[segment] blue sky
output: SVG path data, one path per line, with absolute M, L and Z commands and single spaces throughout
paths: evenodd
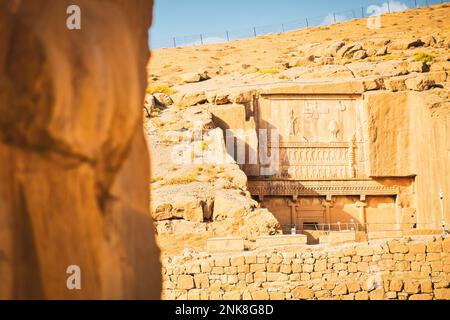
M 317 19 L 311 19 L 313 24 L 320 24 L 329 13 L 336 12 L 341 12 L 352 8 L 359 9 L 356 14 L 361 15 L 361 6 L 367 7 L 372 4 L 381 5 L 388 0 L 317 0 L 313 1 L 293 0 L 155 0 L 154 15 L 154 22 L 151 31 L 151 47 L 158 47 L 172 45 L 172 37 L 177 37 L 180 43 L 187 44 L 191 42 L 199 41 L 199 34 L 220 31 L 216 34 L 205 35 L 205 38 L 218 39 L 226 37 L 225 30 L 236 31 L 236 36 L 245 36 L 245 33 L 251 32 L 253 26 L 278 25 L 273 27 L 273 32 L 277 32 L 277 28 L 281 28 L 281 23 L 301 20 L 308 17 Z M 414 4 L 414 0 L 396 0 L 392 3 L 406 3 L 410 7 Z M 350 15 L 352 11 L 342 14 L 342 17 L 338 15 L 338 19 Z M 192 39 L 182 37 L 196 35 Z M 425 3 L 425 0 L 418 0 L 419 4 Z M 268 27 L 267 32 L 271 31 L 272 27 Z M 429 2 L 439 2 L 439 0 L 432 0 Z M 267 30 L 261 27 L 261 32 Z

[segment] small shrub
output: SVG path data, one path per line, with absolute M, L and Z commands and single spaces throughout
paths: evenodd
M 167 95 L 171 95 L 177 93 L 177 91 L 172 89 L 169 87 L 165 85 L 160 85 L 156 86 L 147 88 L 146 92 L 149 94 L 159 93 L 163 93 Z
M 400 55 L 396 55 L 390 54 L 391 55 L 386 55 L 381 58 L 384 60 L 393 60 L 400 59 L 401 57 Z
M 280 72 L 279 70 L 273 69 L 263 69 L 258 71 L 260 72 L 258 73 L 267 74 L 276 74 Z
M 415 53 L 414 60 L 417 61 L 418 61 L 426 63 L 430 63 L 434 60 L 434 56 L 430 54 L 424 52 L 420 52 L 416 54 Z
M 255 67 L 251 67 L 253 68 L 248 68 L 243 71 L 242 73 L 245 74 L 255 73 L 259 72 L 259 69 Z
M 164 184 L 168 185 L 181 184 L 188 184 L 196 181 L 197 180 L 197 176 L 193 173 L 186 173 L 186 174 L 170 178 L 164 180 Z

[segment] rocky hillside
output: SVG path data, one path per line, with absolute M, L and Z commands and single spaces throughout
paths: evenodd
M 256 235 L 277 233 L 280 227 L 277 221 L 267 209 L 260 208 L 257 202 L 253 200 L 246 188 L 247 178 L 226 151 L 221 129 L 215 128 L 206 106 L 197 106 L 185 108 L 175 104 L 160 112 L 149 120 L 146 127 L 149 137 L 149 145 L 152 156 L 151 211 L 156 223 L 157 233 L 161 241 L 159 243 L 164 252 L 181 249 L 185 246 L 203 247 L 207 238 L 214 236 L 241 235 L 248 240 L 254 240 Z M 185 239 L 181 241 L 172 241 L 176 239 Z M 177 242 L 181 247 L 174 246 Z
M 431 70 L 440 70 L 447 65 L 450 28 L 447 23 L 450 9 L 449 4 L 445 4 L 389 14 L 383 14 L 381 18 L 381 28 L 371 29 L 367 27 L 367 18 L 326 26 L 311 28 L 280 34 L 261 36 L 256 38 L 211 45 L 183 47 L 157 50 L 152 53 L 154 59 L 150 60 L 148 73 L 151 88 L 171 86 L 195 79 L 191 73 L 198 73 L 213 78 L 223 78 L 226 74 L 230 78 L 238 78 L 245 83 L 250 83 L 255 79 L 269 81 L 279 81 L 285 78 L 304 78 L 305 73 L 316 70 L 323 65 L 344 67 L 356 62 L 379 62 L 424 60 L 429 63 L 432 58 Z M 347 69 L 347 73 L 331 72 L 333 76 L 352 76 Z M 287 73 L 286 69 L 308 67 L 308 69 L 295 69 Z M 309 77 L 317 78 L 317 74 Z M 425 53 L 434 57 L 424 56 Z
M 271 234 L 279 232 L 279 226 L 272 214 L 265 209 L 261 209 L 246 190 L 246 176 L 226 153 L 222 131 L 215 126 L 210 112 L 230 112 L 235 104 L 247 104 L 257 92 L 263 88 L 326 81 L 331 86 L 334 80 L 353 80 L 366 91 L 381 90 L 392 92 L 409 90 L 418 91 L 429 91 L 433 107 L 444 119 L 449 115 L 450 29 L 445 23 L 450 11 L 450 6 L 445 4 L 425 8 L 383 15 L 380 29 L 369 29 L 365 19 L 291 32 L 220 44 L 156 50 L 149 66 L 150 83 L 145 105 L 147 119 L 146 128 L 152 153 L 152 213 L 157 222 L 157 230 L 163 251 L 180 249 L 184 246 L 202 247 L 208 236 L 238 234 L 251 241 L 257 234 Z

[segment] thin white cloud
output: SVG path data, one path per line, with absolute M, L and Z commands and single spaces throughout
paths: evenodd
M 370 5 L 367 9 L 367 14 L 371 16 L 374 16 L 381 15 L 385 13 L 403 11 L 409 9 L 409 7 L 405 4 L 401 2 L 395 1 L 389 1 L 389 3 L 387 2 L 382 3 L 384 4 L 378 5 Z
M 331 13 L 327 15 L 321 23 L 320 25 L 330 25 L 334 23 L 346 21 L 347 20 L 345 16 L 335 14 Z
M 399 1 L 389 1 L 384 3 L 380 5 L 373 5 L 368 7 L 367 13 L 370 15 L 378 15 L 390 12 L 395 12 L 407 10 L 410 8 L 406 4 Z M 342 22 L 348 20 L 346 16 L 330 13 L 323 20 L 320 25 L 330 25 L 336 22 Z
M 394 12 L 403 11 L 409 9 L 409 8 L 406 4 L 396 1 L 389 1 L 389 5 L 388 2 L 383 3 L 380 7 L 380 11 L 381 15 L 383 13 Z

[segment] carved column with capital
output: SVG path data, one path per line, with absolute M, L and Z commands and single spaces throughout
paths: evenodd
M 359 220 L 363 227 L 366 227 L 366 222 L 367 224 L 366 217 L 366 213 L 365 208 L 367 205 L 366 201 L 365 203 L 365 197 L 364 199 L 356 202 L 355 204 L 359 209 Z
M 331 196 L 327 196 L 325 200 L 323 202 L 322 200 L 322 205 L 325 209 L 325 215 L 324 219 L 325 223 L 331 223 L 331 209 L 334 205 L 334 201 L 333 201 Z

